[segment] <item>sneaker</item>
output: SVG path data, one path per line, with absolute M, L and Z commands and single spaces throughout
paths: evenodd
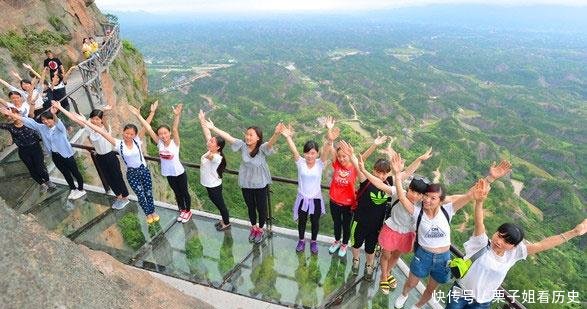
M 130 201 L 127 197 L 126 199 L 118 200 L 118 208 L 115 208 L 119 210 L 125 208 L 130 202 Z
M 185 215 L 185 211 L 181 210 L 180 210 L 179 214 L 176 220 L 178 222 L 182 222 L 186 214 Z
M 227 225 L 219 224 L 216 226 L 216 230 L 219 231 L 225 231 L 231 228 L 231 224 L 230 223 Z
M 304 239 L 300 239 L 297 244 L 296 248 L 296 252 L 303 252 L 305 249 L 305 241 Z
M 402 308 L 407 300 L 408 299 L 408 295 L 403 296 L 405 295 L 401 294 L 396 298 L 394 305 L 395 308 Z
M 77 193 L 75 193 L 79 190 L 75 189 L 71 189 L 70 192 L 70 193 L 67 198 L 70 199 L 74 199 L 77 197 L 75 197 Z
M 120 200 L 116 200 L 112 203 L 111 208 L 114 209 L 119 209 L 119 206 L 121 201 Z
M 40 185 L 40 191 L 41 193 L 45 193 L 47 192 L 49 188 L 47 184 L 44 183 Z
M 316 241 L 311 241 L 310 248 L 312 254 L 317 255 L 318 253 L 318 246 Z
M 347 250 L 347 246 L 346 244 L 342 244 L 339 249 L 338 254 L 338 256 L 342 258 L 346 256 Z
M 257 231 L 256 235 L 254 239 L 254 242 L 257 244 L 261 243 L 263 239 L 264 235 L 264 230 L 261 228 L 260 227 Z
M 50 189 L 55 189 L 56 187 L 56 185 L 51 181 L 49 180 L 46 182 L 45 183 L 48 187 Z
M 71 194 L 67 197 L 70 199 L 78 199 L 82 197 L 88 193 L 84 190 L 73 190 L 69 193 Z
M 360 261 L 357 257 L 357 259 L 353 258 L 352 264 L 351 271 L 353 275 L 357 275 L 359 271 L 359 265 Z
M 192 212 L 190 211 L 185 211 L 184 214 L 185 214 L 182 220 L 182 223 L 187 223 L 192 217 Z
M 373 280 L 374 270 L 374 266 L 372 265 L 366 265 L 365 269 L 365 273 L 363 279 L 369 282 L 372 282 Z
M 340 248 L 341 244 L 339 241 L 335 241 L 329 248 L 329 253 L 332 254 L 333 254 Z
M 255 226 L 254 226 L 252 227 L 251 227 L 249 236 L 248 238 L 249 242 L 253 242 L 255 238 L 257 232 Z

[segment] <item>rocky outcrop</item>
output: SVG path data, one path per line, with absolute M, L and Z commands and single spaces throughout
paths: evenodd
M 107 254 L 91 250 L 80 245 L 75 244 L 65 237 L 51 233 L 37 223 L 33 216 L 17 215 L 0 200 L 0 246 L 2 250 L 0 254 L 0 303 L 2 308 L 170 308 L 213 308 L 208 304 L 185 295 L 145 272 L 122 264 Z

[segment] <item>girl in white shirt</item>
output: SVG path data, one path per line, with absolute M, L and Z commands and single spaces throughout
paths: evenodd
M 188 187 L 187 174 L 179 159 L 180 136 L 179 135 L 179 124 L 183 105 L 179 104 L 173 108 L 174 120 L 173 125 L 171 129 L 166 125 L 159 126 L 156 134 L 152 129 L 148 121 L 141 117 L 139 110 L 129 105 L 130 111 L 136 116 L 152 139 L 156 143 L 158 148 L 161 166 L 161 174 L 167 178 L 168 182 L 174 193 L 179 210 L 177 221 L 184 223 L 188 222 L 192 218 L 191 205 L 191 198 Z M 151 109 L 152 115 L 158 104 L 154 104 L 155 107 Z
M 81 120 L 79 115 L 72 113 L 61 107 L 60 111 L 73 121 L 85 128 L 88 138 L 94 147 L 96 155 L 95 154 L 97 168 L 101 171 L 106 180 L 108 185 L 112 190 L 116 197 L 116 201 L 112 204 L 112 208 L 117 210 L 122 209 L 129 203 L 128 197 L 129 193 L 123 178 L 119 160 L 112 144 L 105 138 L 97 132 L 85 125 L 85 122 Z M 108 105 L 101 110 L 97 109 L 92 110 L 89 116 L 89 121 L 95 125 L 110 133 L 110 129 L 106 130 L 104 115 L 104 111 L 109 111 L 112 107 Z
M 587 218 L 573 229 L 563 233 L 546 238 L 536 243 L 523 243 L 524 233 L 520 227 L 512 223 L 503 223 L 492 236 L 490 241 L 485 229 L 484 222 L 483 203 L 489 190 L 489 186 L 485 180 L 474 190 L 482 193 L 476 195 L 474 218 L 475 226 L 474 233 L 464 245 L 466 253 L 465 258 L 469 258 L 488 245 L 489 249 L 475 260 L 464 277 L 456 281 L 451 289 L 446 308 L 451 309 L 477 309 L 490 308 L 495 292 L 503 282 L 510 268 L 518 261 L 526 258 L 528 254 L 533 254 L 553 248 L 566 242 L 572 238 L 580 236 L 587 232 Z
M 440 184 L 430 184 L 427 189 L 422 201 L 422 207 L 415 206 L 406 196 L 401 183 L 404 165 L 400 155 L 396 154 L 391 158 L 392 168 L 395 174 L 394 181 L 400 203 L 412 216 L 416 224 L 415 254 L 410 264 L 410 271 L 408 279 L 404 285 L 402 292 L 395 301 L 395 308 L 402 308 L 408 297 L 408 293 L 423 279 L 430 277 L 420 299 L 412 308 L 419 308 L 425 305 L 431 298 L 434 291 L 440 284 L 448 282 L 450 278 L 450 271 L 447 265 L 450 258 L 450 248 L 451 238 L 450 221 L 453 215 L 473 199 L 473 187 L 465 194 L 458 197 L 451 202 L 442 205 L 445 201 L 446 195 L 444 190 Z M 509 173 L 511 167 L 509 163 L 502 166 L 499 172 L 495 173 L 494 179 Z
M 207 152 L 201 156 L 200 178 L 200 182 L 207 190 L 209 198 L 218 209 L 223 219 L 215 224 L 217 231 L 224 231 L 230 228 L 229 213 L 224 201 L 222 191 L 222 176 L 227 164 L 223 151 L 225 144 L 225 140 L 217 135 L 212 137 L 210 130 L 205 123 L 205 113 L 200 109 L 199 116 L 200 122 L 205 139 L 207 148 Z
M 83 121 L 85 125 L 89 127 L 102 136 L 111 143 L 120 154 L 127 167 L 127 171 L 126 175 L 129 183 L 136 195 L 139 203 L 145 214 L 147 223 L 150 224 L 158 222 L 160 219 L 159 215 L 155 213 L 152 185 L 152 178 L 141 150 L 142 143 L 138 136 L 138 130 L 136 126 L 132 124 L 127 124 L 123 129 L 123 140 L 116 139 L 108 132 L 105 129 L 95 125 L 91 122 L 80 117 L 79 119 Z
M 326 212 L 322 195 L 321 182 L 322 173 L 329 154 L 332 150 L 332 141 L 327 141 L 324 146 L 322 152 L 319 152 L 319 145 L 314 141 L 309 141 L 304 144 L 303 151 L 303 159 L 300 155 L 292 139 L 293 131 L 290 124 L 289 128 L 284 128 L 281 133 L 285 138 L 292 154 L 298 170 L 298 191 L 296 199 L 293 206 L 293 214 L 294 220 L 298 221 L 298 232 L 299 240 L 296 248 L 296 252 L 303 252 L 305 249 L 305 232 L 307 219 L 310 217 L 311 225 L 311 236 L 310 249 L 312 254 L 318 254 L 318 247 L 316 241 L 319 230 L 319 222 L 320 216 Z

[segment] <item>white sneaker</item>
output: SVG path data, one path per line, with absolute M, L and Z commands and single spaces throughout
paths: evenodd
M 130 202 L 128 198 L 125 199 L 119 200 L 118 199 L 118 204 L 116 209 L 120 210 L 121 209 L 125 208 Z
M 44 183 L 40 185 L 40 191 L 41 193 L 45 193 L 47 192 L 49 187 L 48 186 L 48 185 Z
M 76 196 L 76 192 L 78 192 L 78 190 L 77 189 L 73 189 L 69 191 L 71 192 L 70 193 L 67 198 L 69 199 L 73 199 L 77 198 L 74 196 Z
M 84 190 L 72 190 L 68 198 L 73 199 L 78 199 L 82 197 L 88 193 Z
M 394 305 L 395 308 L 402 308 L 407 300 L 408 299 L 408 295 L 403 296 L 405 295 L 401 294 L 396 298 Z

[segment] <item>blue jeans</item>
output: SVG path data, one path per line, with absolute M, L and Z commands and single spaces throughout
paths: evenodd
M 491 305 L 491 301 L 484 303 L 479 303 L 474 300 L 475 299 L 456 296 L 453 296 L 456 283 L 451 289 L 447 298 L 447 302 L 446 309 L 488 309 Z
M 417 278 L 425 278 L 430 275 L 437 283 L 447 283 L 450 279 L 450 269 L 446 266 L 450 258 L 450 252 L 448 251 L 443 253 L 437 254 L 427 251 L 419 246 L 416 251 L 410 265 L 410 270 Z

